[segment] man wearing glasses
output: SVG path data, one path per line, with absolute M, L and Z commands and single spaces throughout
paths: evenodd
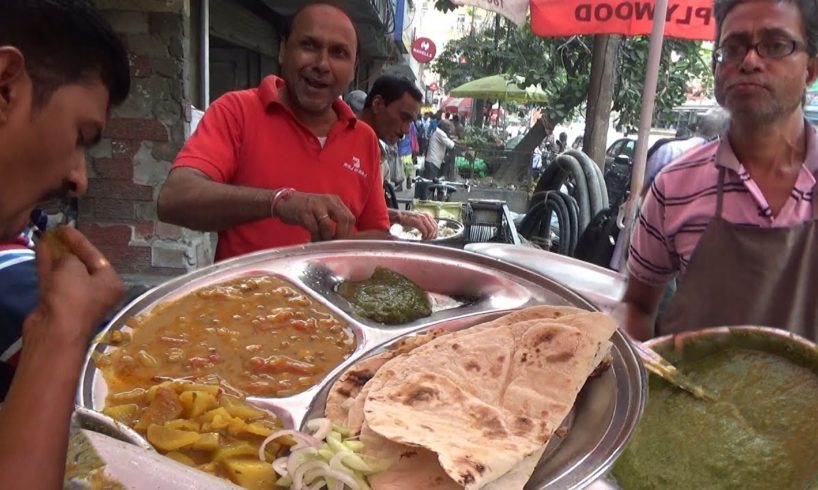
M 618 311 L 628 332 L 638 339 L 712 326 L 750 324 L 780 327 L 818 341 L 818 254 L 814 247 L 818 244 L 818 198 L 815 175 L 818 171 L 818 132 L 804 120 L 803 103 L 806 91 L 818 76 L 818 7 L 813 0 L 716 0 L 717 43 L 713 58 L 716 99 L 730 114 L 729 126 L 722 138 L 686 153 L 659 173 L 644 202 L 632 240 L 628 262 L 630 275 L 627 290 Z M 678 274 L 680 287 L 656 325 L 656 311 L 665 283 Z

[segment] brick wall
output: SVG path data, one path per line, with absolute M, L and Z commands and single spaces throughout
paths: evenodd
M 102 141 L 89 155 L 89 192 L 80 200 L 78 226 L 109 258 L 120 273 L 162 276 L 177 275 L 210 263 L 212 255 L 211 241 L 208 235 L 157 222 L 156 199 L 174 158 L 183 145 L 189 126 L 191 96 L 197 76 L 191 45 L 191 26 L 190 0 L 97 0 L 97 5 L 126 43 L 130 56 L 132 79 L 131 95 L 123 105 L 113 110 Z

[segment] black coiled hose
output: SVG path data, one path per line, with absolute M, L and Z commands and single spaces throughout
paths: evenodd
M 578 241 L 591 219 L 609 206 L 607 192 L 601 170 L 589 157 L 580 151 L 570 150 L 558 156 L 550 165 L 547 165 L 529 202 L 529 208 L 517 231 L 528 240 L 561 254 L 573 256 Z M 555 213 L 558 231 L 552 230 L 551 223 Z
M 579 235 L 578 230 L 578 219 L 579 207 L 576 201 L 572 196 L 556 191 L 547 191 L 539 193 L 542 199 L 529 210 L 519 227 L 518 231 L 532 241 L 552 249 L 553 245 L 551 225 L 552 216 L 556 215 L 559 232 L 556 236 L 556 252 L 565 255 L 573 255 Z
M 571 149 L 565 153 L 577 159 L 582 168 L 588 184 L 590 207 L 590 218 L 594 217 L 601 211 L 608 208 L 609 204 L 606 186 L 602 171 L 598 165 L 586 154 L 578 150 Z

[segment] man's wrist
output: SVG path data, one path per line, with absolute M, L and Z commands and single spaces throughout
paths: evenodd
M 61 338 L 57 335 L 52 334 L 46 335 L 28 335 L 24 333 L 22 339 L 22 347 L 18 367 L 38 365 L 43 359 L 48 359 L 48 364 L 57 371 L 53 375 L 59 377 L 63 375 L 70 377 L 74 376 L 84 361 L 88 348 L 88 340 L 79 343 L 76 338 Z
M 292 194 L 297 191 L 293 188 L 286 187 L 288 188 L 281 188 L 275 191 L 272 195 L 270 202 L 270 217 L 275 218 L 277 217 L 275 211 L 278 204 L 292 196 Z

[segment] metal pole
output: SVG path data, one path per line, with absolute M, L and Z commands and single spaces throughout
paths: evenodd
M 653 27 L 650 38 L 645 80 L 640 118 L 640 124 L 634 159 L 632 167 L 629 199 L 620 210 L 619 216 L 620 234 L 611 263 L 612 268 L 621 271 L 629 245 L 630 236 L 637 217 L 640 201 L 640 196 L 644 180 L 650 131 L 652 124 L 652 117 L 655 104 L 656 90 L 661 57 L 668 0 L 656 0 L 654 11 Z
M 201 97 L 200 104 L 203 111 L 207 109 L 209 105 L 210 95 L 209 70 L 209 0 L 201 0 L 201 14 L 199 30 L 200 32 L 200 77 Z

